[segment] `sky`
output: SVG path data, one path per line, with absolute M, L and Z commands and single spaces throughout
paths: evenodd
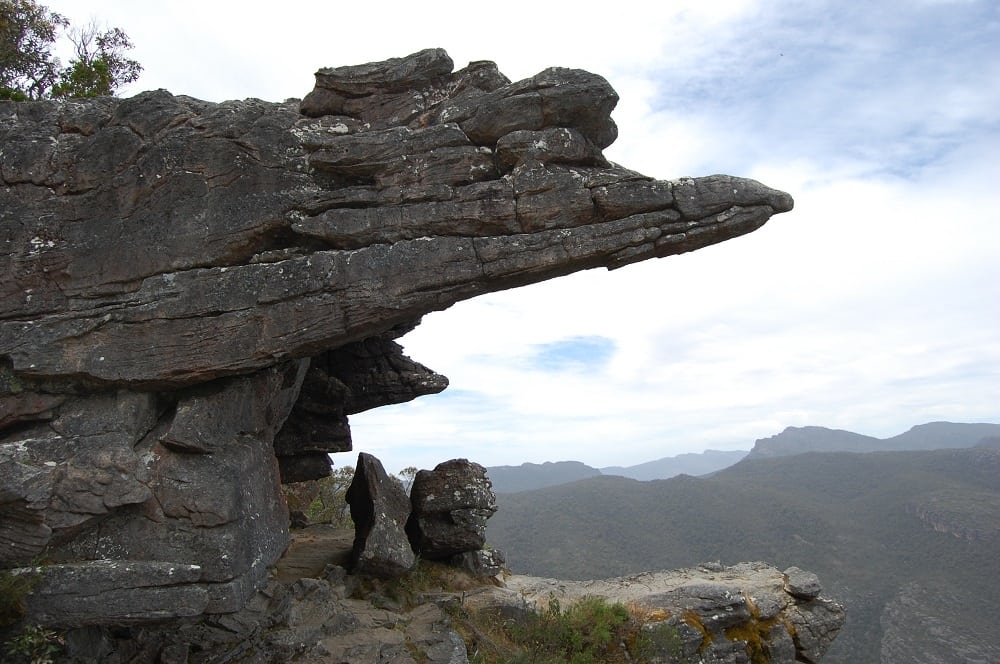
M 253 11 L 248 3 L 217 0 L 53 0 L 45 4 L 79 24 L 92 20 L 125 30 L 145 71 L 122 95 L 158 88 L 213 101 L 251 97 L 277 101 L 306 95 L 318 68 L 358 64 L 443 46 L 459 68 L 472 60 L 492 60 L 513 81 L 555 65 L 585 69 L 606 77 L 622 97 L 614 113 L 620 137 L 606 152 L 607 158 L 660 180 L 722 173 L 753 178 L 794 195 L 796 207 L 747 236 L 684 255 L 649 261 L 611 272 L 598 269 L 529 287 L 480 297 L 426 316 L 421 326 L 400 340 L 411 357 L 450 378 L 444 393 L 351 416 L 355 452 L 334 455 L 335 465 L 351 465 L 359 450 L 377 455 L 390 472 L 463 456 L 488 466 L 575 459 L 596 467 L 632 464 L 703 449 L 743 449 L 790 426 L 820 425 L 886 438 L 928 421 L 1000 422 L 1000 16 L 996 0 L 738 1 L 638 3 L 522 2 L 452 4 L 296 2 Z

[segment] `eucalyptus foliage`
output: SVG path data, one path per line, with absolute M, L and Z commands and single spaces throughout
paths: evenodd
M 68 19 L 31 0 L 0 0 L 0 99 L 20 101 L 62 97 L 90 97 L 114 94 L 120 86 L 136 81 L 143 68 L 139 63 L 124 54 L 134 46 L 126 33 L 119 28 L 102 30 L 93 22 L 81 28 L 71 28 Z M 66 37 L 74 45 L 74 56 L 65 67 L 52 52 L 57 40 Z

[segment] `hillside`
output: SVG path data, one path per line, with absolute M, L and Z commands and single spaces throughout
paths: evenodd
M 735 464 L 747 455 L 746 451 L 729 451 L 707 450 L 700 453 L 688 453 L 663 458 L 631 466 L 612 466 L 598 469 L 577 461 L 546 462 L 541 464 L 525 463 L 518 466 L 495 466 L 486 468 L 496 493 L 512 493 L 556 486 L 601 475 L 610 475 L 642 480 L 665 479 L 683 474 L 700 475 L 712 473 Z
M 988 507 L 1000 501 L 1000 450 L 988 447 L 926 451 L 865 453 L 813 453 L 767 459 L 747 459 L 709 478 L 682 477 L 650 482 L 603 476 L 543 490 L 501 496 L 488 534 L 492 544 L 507 551 L 514 572 L 569 578 L 593 578 L 695 564 L 705 561 L 767 560 L 778 566 L 798 564 L 818 573 L 830 595 L 848 606 L 848 623 L 829 654 L 829 661 L 879 661 L 880 653 L 894 653 L 886 662 L 923 661 L 944 663 L 949 659 L 907 659 L 932 630 L 939 642 L 934 648 L 952 653 L 954 661 L 971 661 L 972 654 L 986 661 L 1000 661 L 1000 642 L 994 628 L 1000 621 L 1000 538 L 1000 513 Z
M 737 463 L 749 453 L 745 450 L 724 451 L 716 450 L 706 450 L 700 453 L 687 453 L 663 458 L 627 467 L 615 466 L 600 468 L 601 473 L 607 475 L 617 475 L 643 481 L 659 479 L 666 479 L 683 474 L 698 476 L 716 472 Z
M 813 452 L 865 452 L 938 449 L 971 447 L 986 439 L 1000 435 L 1000 424 L 976 423 L 931 422 L 913 427 L 907 431 L 889 438 L 881 439 L 848 431 L 815 426 L 797 427 L 788 427 L 779 434 L 757 440 L 748 457 L 757 458 L 782 456 Z
M 600 475 L 601 471 L 577 461 L 562 461 L 560 462 L 546 462 L 541 464 L 525 463 L 518 466 L 495 466 L 487 468 L 487 473 L 493 484 L 493 488 L 496 493 L 509 493 L 526 491 L 558 485 Z

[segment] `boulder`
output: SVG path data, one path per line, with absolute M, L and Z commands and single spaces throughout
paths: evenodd
M 463 553 L 478 551 L 485 545 L 486 523 L 496 510 L 496 499 L 484 467 L 464 459 L 455 459 L 438 464 L 433 470 L 422 470 L 417 473 L 411 488 L 412 515 L 405 526 L 414 550 L 423 557 L 434 560 L 444 560 Z
M 351 568 L 356 573 L 388 578 L 400 576 L 412 568 L 417 561 L 410 546 L 405 529 L 410 513 L 410 502 L 399 482 L 388 476 L 379 460 L 370 454 L 360 453 L 358 458 L 353 480 L 347 491 L 346 497 L 355 526 L 355 537 L 351 559 Z
M 805 571 L 793 566 L 786 569 L 783 573 L 785 590 L 790 594 L 798 598 L 808 600 L 818 597 L 822 589 L 817 575 L 811 572 Z
M 506 555 L 498 549 L 481 549 L 472 551 L 467 551 L 453 556 L 447 560 L 448 564 L 463 570 L 476 577 L 494 577 L 504 572 L 506 563 Z

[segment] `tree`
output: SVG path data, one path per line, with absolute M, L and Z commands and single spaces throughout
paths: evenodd
M 123 56 L 123 52 L 134 47 L 126 33 L 117 27 L 101 33 L 94 22 L 84 28 L 73 31 L 70 38 L 75 47 L 76 57 L 60 75 L 60 81 L 53 86 L 51 93 L 53 97 L 91 97 L 113 94 L 118 86 L 136 81 L 143 67 L 136 61 Z
M 21 100 L 42 98 L 59 79 L 59 62 L 50 52 L 60 29 L 68 26 L 68 21 L 62 16 L 36 4 L 31 0 L 0 0 L 0 98 Z
M 342 466 L 333 470 L 331 475 L 317 481 L 321 491 L 305 511 L 310 522 L 317 523 L 330 523 L 336 526 L 346 528 L 352 528 L 353 524 L 346 498 L 347 490 L 352 482 L 355 470 L 353 466 Z
M 397 475 L 403 487 L 405 493 L 409 495 L 414 481 L 419 469 L 414 466 L 408 466 L 400 471 Z
M 66 18 L 39 5 L 33 0 L 0 0 L 0 99 L 35 100 L 50 97 L 88 97 L 114 94 L 119 86 L 136 81 L 142 69 L 140 64 L 123 54 L 133 46 L 126 33 L 118 28 L 102 31 L 93 22 L 82 29 L 71 30 L 67 36 L 75 47 L 75 56 L 64 69 L 51 51 L 61 32 L 68 28 L 69 22 Z

